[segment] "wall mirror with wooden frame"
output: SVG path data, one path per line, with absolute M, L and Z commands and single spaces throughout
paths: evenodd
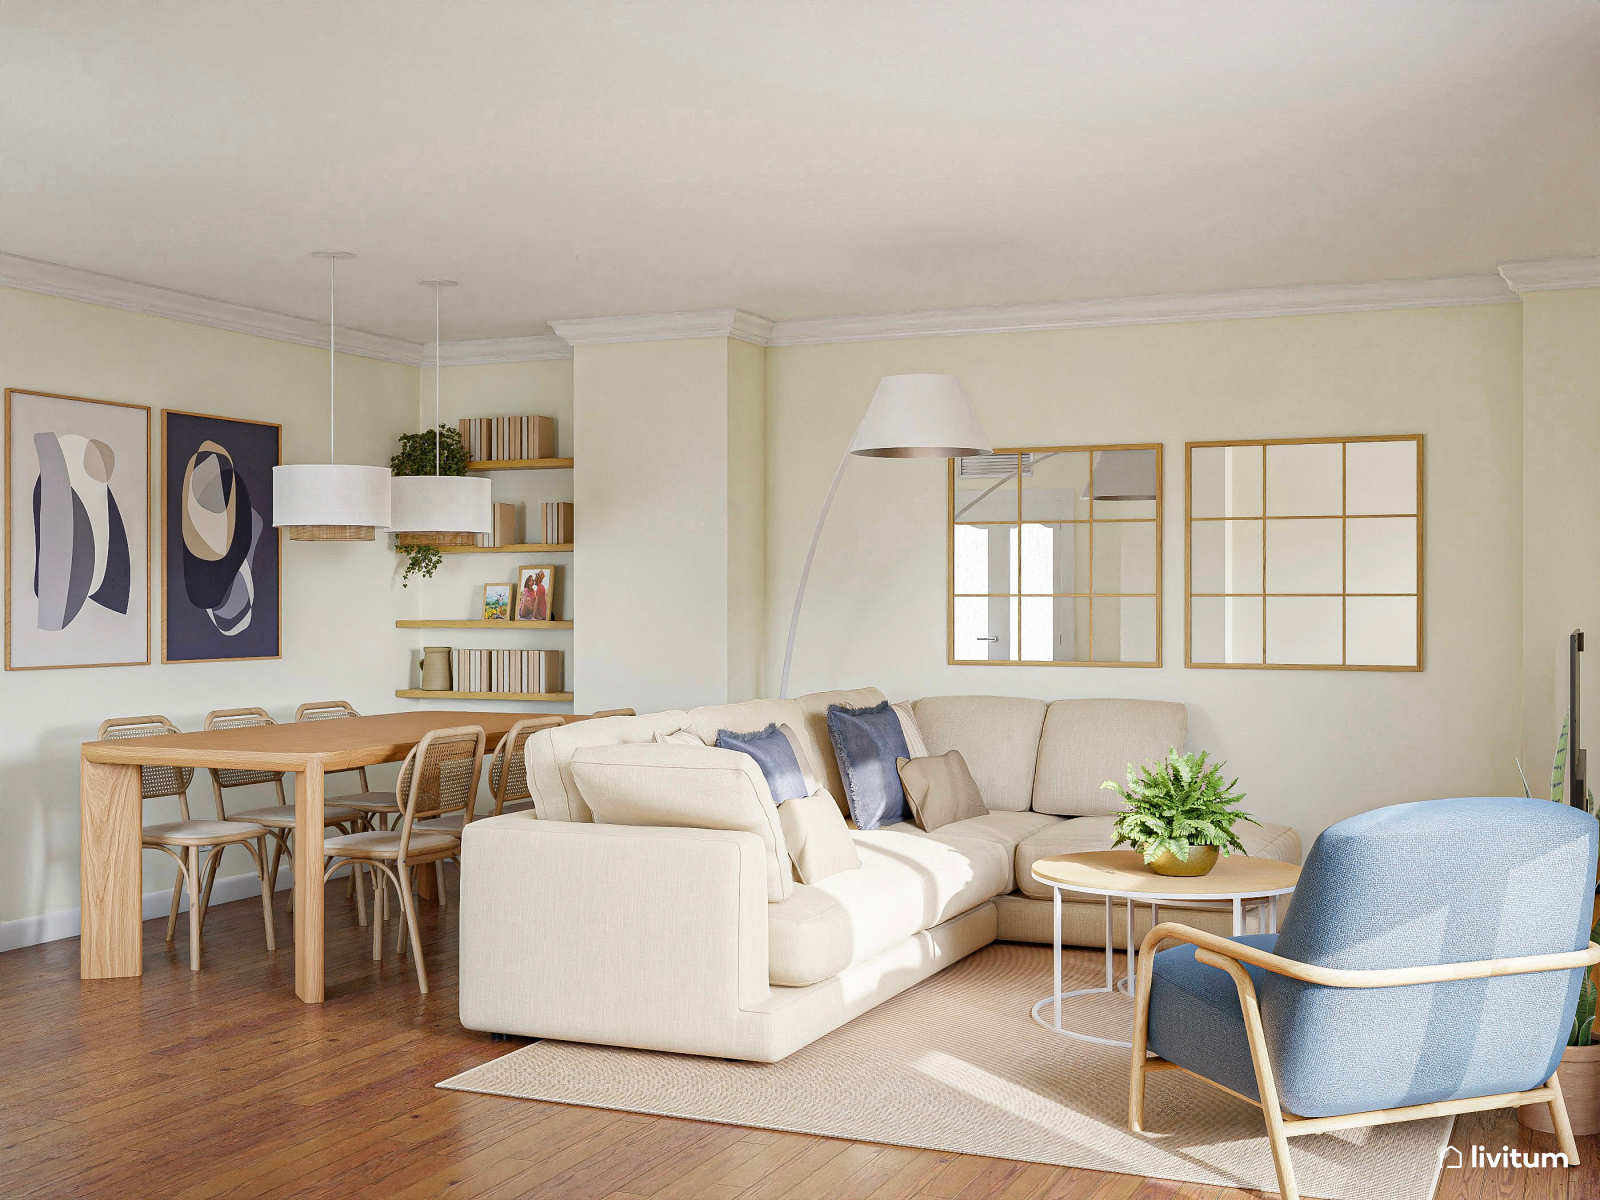
M 1160 666 L 1161 658 L 1162 449 L 1159 444 L 1006 448 L 984 455 L 953 459 L 949 467 L 948 663 L 955 665 Z
M 1188 443 L 1186 447 L 1186 666 L 1198 667 L 1412 671 L 1423 669 L 1423 437 L 1407 435 L 1339 438 Z

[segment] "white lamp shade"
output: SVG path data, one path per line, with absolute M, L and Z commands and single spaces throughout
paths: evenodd
M 391 484 L 391 519 L 389 527 L 392 532 L 426 532 L 489 533 L 493 532 L 490 482 L 486 479 L 460 476 L 395 476 Z
M 273 467 L 273 509 L 275 526 L 324 526 L 387 527 L 390 522 L 390 470 L 386 467 L 337 464 L 304 464 Z
M 951 458 L 990 453 L 990 444 L 957 377 L 945 374 L 905 374 L 883 377 L 850 447 L 850 453 L 867 456 Z

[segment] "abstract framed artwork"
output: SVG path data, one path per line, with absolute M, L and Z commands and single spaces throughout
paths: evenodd
M 6 670 L 17 670 L 146 664 L 150 661 L 149 494 L 150 464 L 150 408 L 126 403 L 9 389 L 5 390 Z
M 162 568 L 163 574 L 162 663 L 228 661 L 281 658 L 281 546 L 272 511 L 272 468 L 281 462 L 281 426 L 273 423 L 162 410 Z

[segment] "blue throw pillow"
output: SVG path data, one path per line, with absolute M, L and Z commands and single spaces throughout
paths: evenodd
M 716 747 L 742 752 L 755 759 L 767 782 L 774 804 L 781 804 L 786 800 L 806 797 L 808 793 L 803 773 L 792 745 L 774 722 L 762 730 L 750 733 L 737 733 L 726 730 L 719 731 L 715 740 Z
M 887 701 L 871 707 L 854 709 L 838 705 L 829 706 L 826 717 L 829 733 L 846 791 L 849 808 L 859 830 L 871 830 L 910 819 L 904 792 L 897 768 L 897 759 L 910 757 L 900 720 Z

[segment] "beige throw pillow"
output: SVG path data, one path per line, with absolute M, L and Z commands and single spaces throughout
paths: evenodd
M 686 728 L 670 733 L 655 732 L 653 741 L 657 744 L 678 744 L 694 746 L 705 746 L 706 744 L 698 735 L 691 730 Z
M 928 756 L 928 750 L 917 722 L 912 704 L 908 701 L 892 703 L 891 708 L 897 715 L 907 746 L 909 756 L 912 760 Z
M 817 789 L 810 796 L 784 801 L 777 809 L 789 855 L 797 877 L 803 884 L 813 884 L 828 877 L 861 866 L 856 848 L 837 803 L 826 789 Z
M 986 814 L 988 810 L 960 751 L 952 750 L 942 756 L 897 759 L 898 772 L 918 827 L 930 832 L 948 824 Z

